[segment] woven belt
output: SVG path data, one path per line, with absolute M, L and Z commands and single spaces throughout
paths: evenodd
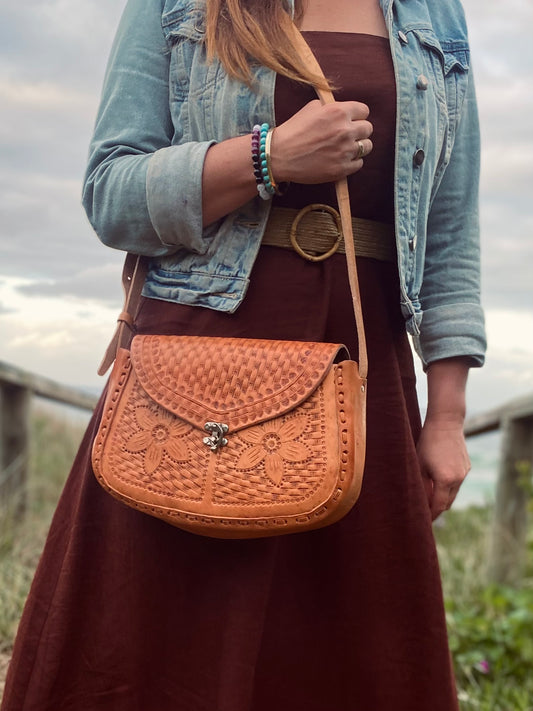
M 263 245 L 293 249 L 304 258 L 315 262 L 324 260 L 336 253 L 345 253 L 345 249 L 339 213 L 333 207 L 323 204 L 311 204 L 300 210 L 290 208 L 272 207 L 262 241 Z M 392 225 L 358 218 L 352 218 L 356 255 L 360 257 L 368 257 L 384 261 L 396 261 L 396 250 L 394 229 Z

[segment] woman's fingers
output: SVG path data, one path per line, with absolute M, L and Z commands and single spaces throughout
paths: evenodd
M 450 508 L 466 475 L 470 469 L 470 462 L 466 448 L 462 427 L 450 427 L 434 425 L 426 421 L 422 430 L 417 446 L 417 452 L 431 513 L 433 519 L 437 518 L 442 512 Z
M 345 110 L 348 116 L 352 121 L 359 120 L 364 120 L 368 118 L 370 111 L 369 106 L 361 102 L 353 101 L 347 101 L 345 102 L 337 102 L 333 104 L 328 104 L 328 107 L 337 107 L 338 109 Z
M 369 112 L 368 106 L 360 102 L 337 102 L 333 104 L 323 105 L 318 101 L 311 101 L 285 123 L 275 129 L 271 147 L 271 157 L 273 174 L 278 182 L 290 181 L 311 184 L 333 181 L 357 171 L 362 167 L 364 158 L 370 153 L 373 147 L 370 137 L 373 131 L 373 125 L 367 119 Z
M 430 501 L 430 506 L 432 519 L 435 520 L 440 514 L 449 509 L 450 509 L 456 497 L 460 487 L 458 484 L 451 486 L 442 485 L 437 482 L 433 481 L 433 489 Z
M 373 147 L 372 141 L 369 139 L 362 139 L 364 140 L 355 139 L 355 152 L 353 160 L 358 160 L 362 159 L 368 155 L 372 151 Z

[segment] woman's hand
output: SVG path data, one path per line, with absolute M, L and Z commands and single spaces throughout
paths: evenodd
M 434 421 L 426 419 L 417 446 L 417 452 L 433 521 L 443 512 L 450 508 L 466 475 L 470 469 L 470 462 L 463 433 L 462 423 L 443 420 Z
M 469 368 L 468 361 L 462 358 L 450 358 L 432 363 L 428 368 L 428 405 L 427 414 L 417 446 L 417 453 L 433 520 L 451 506 L 466 475 L 470 469 L 470 463 L 463 432 L 465 412 L 465 396 L 466 382 Z
M 363 158 L 359 157 L 359 141 L 363 144 L 365 157 L 372 149 L 371 135 L 374 127 L 367 119 L 370 111 L 365 104 L 353 101 L 339 102 L 323 105 L 317 99 L 310 102 L 293 116 L 275 129 L 272 139 L 271 152 L 271 163 L 274 179 L 278 182 L 295 182 L 309 184 L 335 181 L 360 170 L 363 165 Z
M 276 182 L 298 182 L 310 184 L 335 181 L 359 170 L 363 165 L 363 159 L 358 157 L 361 141 L 365 157 L 372 149 L 372 143 L 369 138 L 374 127 L 367 119 L 369 112 L 367 105 L 357 102 L 337 102 L 323 107 L 319 100 L 310 102 L 292 117 L 274 130 L 271 146 L 271 164 L 273 176 Z M 202 220 L 205 227 L 243 205 L 257 195 L 251 156 L 251 135 L 245 135 L 226 140 L 214 145 L 206 152 L 202 180 Z

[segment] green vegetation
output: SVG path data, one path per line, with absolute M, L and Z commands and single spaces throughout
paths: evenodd
M 59 418 L 38 410 L 32 416 L 27 507 L 23 523 L 14 523 L 9 512 L 2 508 L 0 514 L 0 653 L 5 653 L 10 649 L 18 622 L 45 539 L 58 497 L 71 465 L 84 429 L 82 425 L 74 426 Z
M 472 507 L 466 511 L 448 512 L 443 520 L 443 525 L 435 527 L 442 570 L 451 651 L 454 659 L 462 711 L 533 711 L 533 558 L 528 554 L 525 574 L 519 589 L 505 586 L 486 584 L 485 566 L 487 554 L 487 534 L 491 513 L 489 509 Z M 530 528 L 528 551 L 533 553 L 533 528 Z
M 435 530 L 442 570 L 451 648 L 454 656 L 461 711 L 533 711 L 533 556 L 528 556 L 528 563 L 520 589 L 487 585 L 484 566 L 487 558 L 487 531 L 492 517 L 489 508 L 471 508 L 465 511 L 448 512 Z M 27 516 L 23 524 L 2 526 L 0 533 L 0 677 L 2 673 L 2 661 L 9 652 L 16 627 L 59 493 L 69 469 L 82 434 L 82 426 L 74 427 L 43 413 L 36 413 L 33 419 L 28 506 Z M 533 527 L 530 531 L 529 552 L 533 553 Z

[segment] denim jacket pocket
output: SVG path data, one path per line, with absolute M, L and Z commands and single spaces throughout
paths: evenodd
M 186 97 L 194 97 L 195 101 L 202 101 L 205 93 L 212 89 L 216 78 L 218 61 L 207 62 L 205 43 L 205 11 L 199 3 L 189 0 L 174 0 L 167 5 L 172 9 L 163 13 L 162 18 L 162 28 L 172 55 L 170 71 L 171 90 L 174 98 L 182 100 Z
M 192 0 L 170 0 L 166 4 L 161 20 L 162 24 L 163 32 L 167 40 L 171 45 L 181 38 L 189 39 L 194 42 L 200 42 L 204 40 L 205 36 L 205 11 L 199 3 Z
M 430 62 L 436 84 L 441 93 L 441 97 L 445 102 L 449 119 L 454 123 L 459 114 L 466 91 L 468 80 L 468 74 L 470 66 L 470 52 L 468 44 L 463 40 L 440 41 L 432 30 L 418 29 L 413 31 L 421 46 L 427 49 L 433 58 Z
M 432 74 L 437 99 L 444 111 L 444 117 L 443 152 L 440 157 L 435 174 L 434 189 L 438 184 L 442 173 L 449 161 L 455 138 L 457 126 L 461 116 L 461 111 L 468 87 L 470 67 L 470 50 L 468 44 L 465 40 L 439 40 L 432 29 L 416 29 L 412 31 L 422 48 L 426 51 L 428 71 Z

